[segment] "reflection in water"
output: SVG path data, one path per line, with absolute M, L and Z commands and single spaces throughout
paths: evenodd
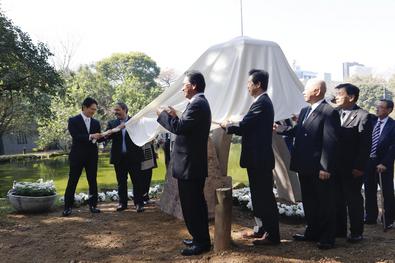
M 1 164 L 0 165 L 0 197 L 5 197 L 9 189 L 12 188 L 13 181 L 28 181 L 32 182 L 42 178 L 45 180 L 53 180 L 57 189 L 58 194 L 63 195 L 67 184 L 69 168 L 68 163 L 68 156 L 61 156 L 48 159 L 23 161 Z M 99 189 L 116 189 L 116 179 L 113 166 L 109 162 L 109 158 L 108 154 L 101 154 L 99 157 L 98 172 L 98 185 Z M 164 180 L 164 165 L 160 159 L 158 163 L 158 168 L 154 170 L 153 179 L 153 184 Z M 79 181 L 76 192 L 86 192 L 88 188 L 85 172 L 83 172 Z M 131 186 L 129 178 L 129 189 Z

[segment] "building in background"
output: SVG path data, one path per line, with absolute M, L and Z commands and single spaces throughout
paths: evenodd
M 38 138 L 38 134 L 36 133 L 14 132 L 10 132 L 0 137 L 0 155 L 22 154 L 25 153 L 32 152 L 34 148 L 38 147 L 37 146 L 35 142 Z
M 315 72 L 301 69 L 301 68 L 298 64 L 297 66 L 295 61 L 294 61 L 292 66 L 295 73 L 300 81 L 305 84 L 309 79 L 318 78 L 323 80 L 327 82 L 330 81 L 331 81 L 331 73 L 321 72 Z
M 343 81 L 345 81 L 349 79 L 350 77 L 355 76 L 364 76 L 371 75 L 372 73 L 372 68 L 367 67 L 364 65 L 357 62 L 344 62 L 343 65 Z

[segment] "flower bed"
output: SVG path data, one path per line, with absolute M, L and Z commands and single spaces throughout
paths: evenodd
M 277 202 L 278 211 L 281 216 L 297 218 L 297 219 L 304 218 L 304 212 L 302 203 L 300 202 L 293 204 Z M 250 191 L 249 187 L 243 187 L 245 188 L 237 189 L 233 189 L 233 202 L 235 205 L 239 205 L 244 208 L 248 210 L 253 211 L 253 209 L 251 199 Z M 278 200 L 277 190 L 273 188 L 273 192 Z
M 98 193 L 98 202 L 114 201 L 118 201 L 119 199 L 118 192 L 117 190 L 113 190 L 111 191 L 107 191 Z M 88 203 L 89 196 L 85 193 L 79 193 L 74 195 L 74 205 L 78 207 L 78 206 L 85 205 Z M 157 197 L 162 193 L 163 189 L 163 185 L 158 184 L 151 187 L 150 186 L 149 195 L 151 197 Z M 133 194 L 132 192 L 128 192 L 128 198 L 133 201 Z M 64 202 L 64 197 L 61 197 L 59 201 Z

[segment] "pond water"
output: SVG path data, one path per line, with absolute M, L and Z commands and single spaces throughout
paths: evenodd
M 22 161 L 0 164 L 0 197 L 5 197 L 9 189 L 11 189 L 14 181 L 26 181 L 33 182 L 41 178 L 45 180 L 54 180 L 58 195 L 63 195 L 67 184 L 69 170 L 68 159 L 67 155 L 41 160 Z M 109 154 L 102 154 L 99 156 L 98 175 L 97 177 L 99 192 L 103 189 L 115 189 L 117 185 L 115 173 L 113 165 L 109 163 Z M 158 168 L 154 169 L 153 172 L 152 184 L 163 182 L 165 175 L 165 167 L 162 152 L 159 152 Z M 82 174 L 78 184 L 76 192 L 87 192 L 88 188 L 88 184 L 86 179 L 85 170 Z M 131 188 L 130 177 L 127 185 Z

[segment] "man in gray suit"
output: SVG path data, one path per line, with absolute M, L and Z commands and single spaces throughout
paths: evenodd
M 339 149 L 336 172 L 336 210 L 336 221 L 337 237 L 347 237 L 347 214 L 349 218 L 350 228 L 350 235 L 346 238 L 349 242 L 354 243 L 362 241 L 363 237 L 364 219 L 364 212 L 363 197 L 361 192 L 363 180 L 363 174 L 369 159 L 372 137 L 372 126 L 370 120 L 369 113 L 356 104 L 359 96 L 359 88 L 349 83 L 344 83 L 335 87 L 336 93 L 336 102 L 340 116 L 341 126 L 339 138 Z
M 189 102 L 181 117 L 177 117 L 175 109 L 169 106 L 168 110 L 158 109 L 158 117 L 157 121 L 165 128 L 172 133 L 177 135 L 172 153 L 173 163 L 172 171 L 173 177 L 177 178 L 181 205 L 182 210 L 185 223 L 193 239 L 183 241 L 188 247 L 182 250 L 181 254 L 186 256 L 197 255 L 210 250 L 211 246 L 208 225 L 208 213 L 206 201 L 204 195 L 204 190 L 205 180 L 208 174 L 207 147 L 208 139 L 211 123 L 211 113 L 209 104 L 204 95 L 205 85 L 205 81 L 203 75 L 197 71 L 189 71 L 185 73 L 182 91 Z

